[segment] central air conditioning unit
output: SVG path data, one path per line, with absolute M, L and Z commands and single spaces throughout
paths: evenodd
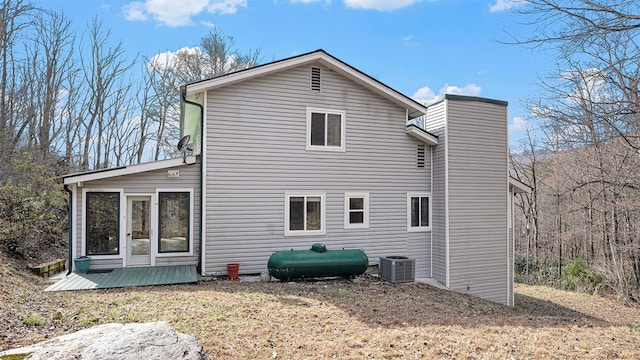
M 404 256 L 388 256 L 384 257 L 380 257 L 379 268 L 379 274 L 382 280 L 394 283 L 411 282 L 415 282 L 415 260 Z

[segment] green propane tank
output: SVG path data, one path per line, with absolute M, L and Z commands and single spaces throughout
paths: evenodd
M 333 277 L 337 276 L 350 277 L 362 274 L 367 270 L 368 264 L 368 258 L 364 251 L 357 249 L 327 250 L 326 245 L 317 243 L 312 245 L 311 250 L 300 250 L 278 251 L 274 252 L 270 257 L 268 261 L 268 270 L 270 275 L 280 280 L 284 280 L 288 281 L 295 278 Z

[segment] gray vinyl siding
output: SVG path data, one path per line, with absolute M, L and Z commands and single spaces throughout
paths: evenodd
M 158 170 L 91 181 L 84 183 L 82 188 L 77 188 L 76 203 L 77 212 L 74 223 L 75 235 L 74 257 L 82 255 L 82 218 L 85 214 L 83 206 L 83 189 L 98 189 L 108 191 L 112 189 L 124 189 L 124 196 L 131 194 L 150 194 L 155 195 L 157 189 L 163 189 L 178 188 L 182 189 L 193 188 L 193 227 L 191 237 L 194 251 L 192 256 L 156 257 L 155 266 L 172 265 L 197 265 L 199 252 L 200 206 L 200 167 L 197 163 L 192 165 L 186 165 L 168 169 Z M 91 269 L 102 269 L 123 267 L 123 258 L 117 259 L 102 259 L 98 256 L 92 256 Z M 179 178 L 168 178 L 167 171 L 175 168 L 181 172 Z M 127 209 L 120 208 L 121 213 Z
M 446 148 L 447 144 L 446 123 L 445 119 L 446 115 L 446 103 L 443 101 L 429 107 L 425 119 L 425 126 L 426 130 L 438 136 L 438 145 L 432 147 L 433 155 L 433 173 L 432 210 L 433 260 L 433 273 L 432 277 L 443 284 L 446 284 L 446 216 Z
M 207 97 L 206 164 L 207 168 L 206 193 L 205 274 L 226 275 L 226 263 L 240 263 L 240 274 L 265 272 L 268 258 L 275 250 L 308 249 L 315 242 L 325 243 L 329 249 L 360 248 L 366 252 L 371 264 L 377 264 L 379 256 L 398 255 L 416 257 L 417 277 L 430 276 L 430 232 L 407 233 L 407 191 L 430 191 L 430 163 L 419 169 L 416 165 L 417 141 L 405 133 L 406 110 L 322 66 L 322 92 L 310 92 L 310 66 L 296 68 L 209 91 Z M 285 195 L 287 191 L 326 192 L 326 236 L 284 236 Z M 346 111 L 346 152 L 305 151 L 306 107 Z M 344 229 L 344 192 L 369 192 L 369 229 Z
M 507 196 L 508 192 L 507 173 L 507 129 L 506 106 L 484 102 L 447 100 L 448 138 L 449 250 L 450 289 L 468 293 L 501 303 L 507 303 L 507 241 Z

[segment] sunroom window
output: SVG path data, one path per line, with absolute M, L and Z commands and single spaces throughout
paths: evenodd
M 86 251 L 87 255 L 119 255 L 120 241 L 119 230 L 120 226 L 119 222 L 120 216 L 120 192 L 86 192 Z
M 190 192 L 159 192 L 158 195 L 159 232 L 158 237 L 158 250 L 161 253 L 176 252 L 189 252 L 190 248 L 190 222 L 191 196 Z

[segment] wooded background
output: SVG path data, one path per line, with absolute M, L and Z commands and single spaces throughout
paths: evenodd
M 552 51 L 557 62 L 556 73 L 542 74 L 540 82 L 544 96 L 527 100 L 531 115 L 525 140 L 511 151 L 513 175 L 534 188 L 533 193 L 520 196 L 516 227 L 517 275 L 522 281 L 547 283 L 578 290 L 609 293 L 634 302 L 640 302 L 640 94 L 638 85 L 640 78 L 640 5 L 637 1 L 533 0 L 518 10 L 527 23 L 537 29 L 535 38 L 520 38 L 514 34 L 512 43 L 538 51 Z

